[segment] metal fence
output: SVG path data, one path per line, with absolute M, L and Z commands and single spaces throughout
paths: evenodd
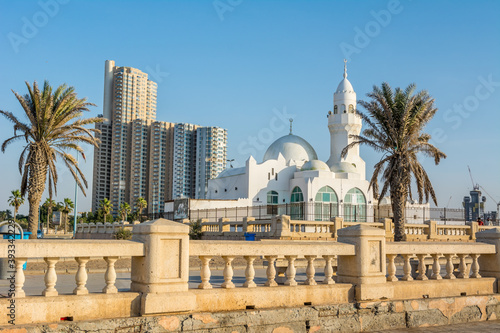
M 211 222 L 216 222 L 221 218 L 227 218 L 232 221 L 242 221 L 244 217 L 252 217 L 258 220 L 268 220 L 277 215 L 289 215 L 294 220 L 305 220 L 328 221 L 332 218 L 337 217 L 342 217 L 345 221 L 360 222 L 366 222 L 377 221 L 381 218 L 393 218 L 390 206 L 381 206 L 365 204 L 327 203 L 319 203 L 315 202 L 307 203 L 298 203 L 225 208 L 199 209 L 189 211 L 189 220 L 196 220 L 205 219 Z M 461 224 L 465 223 L 465 214 L 463 209 L 416 207 L 412 206 L 406 208 L 405 215 L 408 223 L 422 223 L 427 220 L 433 220 L 440 221 L 444 224 Z M 162 213 L 162 217 L 173 219 L 172 212 L 168 213 Z

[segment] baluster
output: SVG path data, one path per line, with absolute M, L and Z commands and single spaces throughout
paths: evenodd
M 314 261 L 316 257 L 315 255 L 306 255 L 305 258 L 307 259 L 308 263 L 306 271 L 307 280 L 303 283 L 306 285 L 317 285 L 317 284 L 314 278 L 315 278 L 315 274 Z
M 465 260 L 466 254 L 458 254 L 459 260 L 460 258 L 459 271 L 458 278 L 465 278 L 463 279 L 469 278 L 468 274 L 467 273 L 467 266 Z
M 43 296 L 57 296 L 58 294 L 57 289 L 56 291 L 55 287 L 57 280 L 57 275 L 55 270 L 55 266 L 59 259 L 58 257 L 52 257 L 48 258 L 43 258 L 46 263 L 48 267 L 47 271 L 45 275 L 44 280 L 46 288 L 45 289 L 42 293 Z
M 86 285 L 88 277 L 86 270 L 86 264 L 89 260 L 91 258 L 87 257 L 78 257 L 74 259 L 77 261 L 78 265 L 78 270 L 75 276 L 76 285 L 77 285 L 75 289 L 73 290 L 73 294 L 78 295 L 83 295 L 88 294 L 88 290 L 86 287 Z
M 288 266 L 286 272 L 286 280 L 284 284 L 290 286 L 295 286 L 298 284 L 295 280 L 296 271 L 295 267 L 294 262 L 297 257 L 296 255 L 289 255 L 284 257 L 288 260 Z
M 439 261 L 440 254 L 432 254 L 433 262 L 432 270 L 433 272 L 431 279 L 435 280 L 439 280 L 443 278 L 441 277 L 440 273 L 441 267 Z
M 247 262 L 245 273 L 246 280 L 244 284 L 243 283 L 243 287 L 251 288 L 256 287 L 256 285 L 254 281 L 255 274 L 255 270 L 253 264 L 254 260 L 258 257 L 254 256 L 244 256 L 244 257 Z
M 15 283 L 14 298 L 23 298 L 25 297 L 25 293 L 23 289 L 24 284 L 25 280 L 25 276 L 23 270 L 23 266 L 26 261 L 27 261 L 27 258 L 16 258 L 15 261 L 15 266 L 16 270 L 15 275 Z
M 117 289 L 115 285 L 116 279 L 116 273 L 114 265 L 115 263 L 118 259 L 118 257 L 104 257 L 104 261 L 105 260 L 107 264 L 107 268 L 105 274 L 105 278 L 106 286 L 101 290 L 105 293 L 117 293 Z
M 419 273 L 416 279 L 419 280 L 428 280 L 428 278 L 425 273 L 426 273 L 426 267 L 425 262 L 424 260 L 427 255 L 425 254 L 417 254 L 418 260 L 419 258 L 418 273 Z
M 325 284 L 334 284 L 335 282 L 332 278 L 333 273 L 332 262 L 334 256 L 328 255 L 324 255 L 322 256 L 325 260 L 325 264 L 324 273 L 325 277 L 322 283 Z
M 478 257 L 481 255 L 479 254 L 471 254 L 470 256 L 472 257 L 473 261 L 471 268 L 472 272 L 471 278 L 481 278 L 481 275 L 479 274 L 480 266 L 479 268 Z
M 211 276 L 211 273 L 209 265 L 211 258 L 210 256 L 201 256 L 199 257 L 202 262 L 202 268 L 200 272 L 201 280 L 202 282 L 198 285 L 198 289 L 209 289 L 213 288 L 209 281 Z
M 411 255 L 409 254 L 405 254 L 403 255 L 404 263 L 403 268 L 404 276 L 400 279 L 403 281 L 413 281 L 413 277 L 411 276 L 412 270 L 410 262 Z
M 233 273 L 232 262 L 234 258 L 233 256 L 222 256 L 225 262 L 225 267 L 223 273 L 225 282 L 220 286 L 223 288 L 227 288 L 227 289 L 236 287 L 232 281 Z
M 266 271 L 267 277 L 267 282 L 266 280 L 265 286 L 270 286 L 270 287 L 279 285 L 278 284 L 275 280 L 276 272 L 275 265 L 275 261 L 277 258 L 277 256 L 265 256 L 265 257 L 268 262 L 268 266 Z
M 398 281 L 398 280 L 395 274 L 396 274 L 396 268 L 395 263 L 394 261 L 397 255 L 395 254 L 387 254 L 387 258 L 389 259 L 388 265 L 387 267 L 388 275 L 386 280 L 389 281 Z
M 454 254 L 447 254 L 443 255 L 445 256 L 447 261 L 446 266 L 446 271 L 447 273 L 445 277 L 443 278 L 448 279 L 456 279 L 455 275 L 453 274 L 454 268 L 454 266 L 452 260 Z

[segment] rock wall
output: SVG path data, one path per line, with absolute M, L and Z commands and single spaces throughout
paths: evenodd
M 258 332 L 280 333 L 317 332 L 357 332 L 388 329 L 434 326 L 478 321 L 497 320 L 500 316 L 500 294 L 490 296 L 470 296 L 398 301 L 353 303 L 327 306 L 306 306 L 298 308 L 235 311 L 216 313 L 202 313 L 167 315 L 73 322 L 64 322 L 44 325 L 0 326 L 0 333 L 24 332 L 28 333 L 63 332 L 124 332 L 225 332 L 229 333 Z

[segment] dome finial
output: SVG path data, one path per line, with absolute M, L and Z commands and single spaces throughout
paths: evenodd
M 346 78 L 347 78 L 347 69 L 346 67 L 347 61 L 348 60 L 344 59 L 344 72 L 343 77 Z
M 293 118 L 291 118 L 289 119 L 290 125 L 290 130 L 289 134 L 292 135 L 292 128 Z

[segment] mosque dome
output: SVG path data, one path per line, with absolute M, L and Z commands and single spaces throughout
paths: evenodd
M 264 155 L 263 162 L 273 159 L 278 159 L 280 152 L 288 163 L 290 160 L 303 161 L 309 161 L 318 159 L 317 155 L 314 149 L 307 141 L 300 137 L 292 134 L 288 134 L 278 139 L 270 145 Z
M 337 88 L 336 93 L 353 92 L 354 92 L 353 86 L 352 85 L 347 78 L 344 78 L 339 84 Z
M 346 162 L 341 162 L 335 164 L 330 167 L 330 171 L 337 173 L 356 173 L 357 171 L 356 165 L 352 163 Z
M 302 166 L 301 171 L 319 170 L 324 171 L 330 171 L 330 169 L 326 163 L 322 161 L 318 160 L 312 160 L 307 162 Z

